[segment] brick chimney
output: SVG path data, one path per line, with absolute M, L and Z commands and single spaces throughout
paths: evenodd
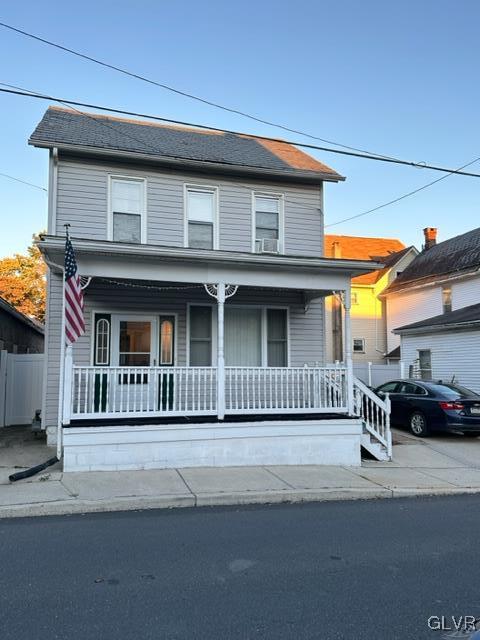
M 334 241 L 332 244 L 332 248 L 333 258 L 335 258 L 339 259 L 342 257 L 341 244 L 339 241 Z
M 424 237 L 425 239 L 424 250 L 428 250 L 429 249 L 436 244 L 437 234 L 437 228 L 432 227 L 428 227 L 423 229 Z

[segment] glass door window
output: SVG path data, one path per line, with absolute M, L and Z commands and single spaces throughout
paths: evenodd
M 152 344 L 152 321 L 128 320 L 121 320 L 119 324 L 119 366 L 148 366 L 151 364 Z

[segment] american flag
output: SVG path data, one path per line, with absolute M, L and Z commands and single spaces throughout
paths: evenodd
M 65 301 L 65 337 L 67 345 L 74 343 L 85 332 L 84 309 L 83 293 L 81 288 L 80 277 L 78 273 L 77 265 L 73 248 L 70 238 L 67 235 L 65 250 L 65 285 L 64 289 Z

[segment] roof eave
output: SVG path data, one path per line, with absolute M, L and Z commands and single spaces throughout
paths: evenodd
M 108 255 L 113 254 L 170 260 L 177 260 L 208 261 L 227 264 L 235 263 L 276 266 L 281 267 L 322 269 L 350 274 L 352 277 L 378 269 L 380 265 L 369 261 L 347 260 L 329 258 L 248 253 L 216 250 L 212 251 L 186 248 L 182 247 L 168 247 L 157 245 L 118 243 L 107 241 L 92 240 L 72 237 L 75 248 L 79 253 L 86 252 Z M 63 251 L 65 239 L 59 236 L 50 236 L 44 235 L 36 244 L 44 255 L 48 255 L 49 250 L 58 251 Z
M 447 272 L 444 274 L 440 274 L 432 279 L 427 280 L 426 278 L 407 281 L 398 287 L 389 287 L 383 291 L 381 295 L 384 296 L 391 293 L 399 293 L 410 290 L 423 288 L 429 286 L 436 286 L 443 283 L 477 274 L 480 270 L 480 266 L 474 268 L 459 272 Z
M 131 161 L 154 163 L 162 166 L 188 168 L 202 171 L 213 170 L 222 173 L 277 178 L 285 181 L 317 184 L 325 181 L 334 182 L 344 181 L 345 177 L 335 172 L 320 172 L 292 169 L 291 172 L 274 170 L 265 168 L 187 159 L 164 156 L 112 149 L 103 149 L 98 147 L 82 145 L 74 145 L 37 139 L 30 137 L 27 144 L 40 148 L 56 149 L 72 154 L 127 159 Z
M 442 332 L 461 329 L 476 328 L 480 328 L 480 320 L 473 320 L 471 321 L 454 323 L 426 325 L 419 327 L 413 327 L 409 328 L 408 326 L 398 328 L 391 331 L 395 334 L 400 335 L 413 335 L 425 333 Z

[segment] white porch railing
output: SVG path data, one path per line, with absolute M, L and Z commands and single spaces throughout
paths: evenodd
M 341 367 L 324 368 L 316 367 L 296 367 L 284 368 L 262 367 L 225 367 L 225 394 L 226 412 L 233 414 L 250 413 L 329 412 L 347 412 L 346 368 Z
M 213 367 L 114 367 L 72 366 L 71 375 L 66 375 L 66 390 L 64 408 L 64 425 L 72 419 L 127 417 L 209 415 L 217 414 L 217 369 Z M 225 406 L 227 414 L 282 413 L 348 413 L 346 368 L 341 366 L 328 367 L 305 367 L 279 368 L 257 367 L 225 367 Z
M 211 367 L 85 367 L 74 366 L 72 371 L 71 400 L 71 419 L 120 417 L 208 415 L 216 413 L 216 369 Z
M 355 377 L 354 384 L 354 398 L 355 414 L 361 417 L 363 421 L 365 429 L 373 441 L 377 443 L 384 448 L 387 459 L 392 459 L 392 439 L 390 427 L 390 421 L 391 403 L 387 393 L 384 401 L 362 382 Z

